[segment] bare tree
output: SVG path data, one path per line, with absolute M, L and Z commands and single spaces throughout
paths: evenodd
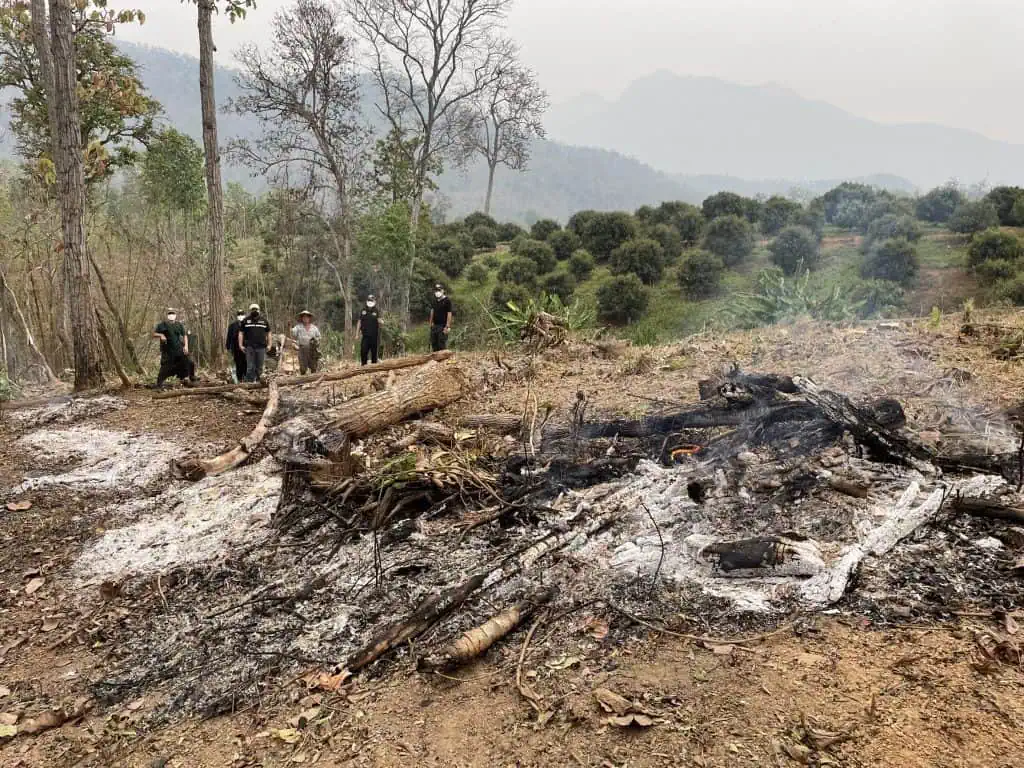
M 238 141 L 232 143 L 232 153 L 260 171 L 280 179 L 294 169 L 303 176 L 309 197 L 328 203 L 320 207 L 333 244 L 334 258 L 325 259 L 336 277 L 344 305 L 346 338 L 351 338 L 353 265 L 352 248 L 355 200 L 365 172 L 369 132 L 362 124 L 359 111 L 360 92 L 351 40 L 343 34 L 341 26 L 343 15 L 339 6 L 327 0 L 297 0 L 291 8 L 275 14 L 273 44 L 266 54 L 250 44 L 235 55 L 243 71 L 237 80 L 243 94 L 231 106 L 240 113 L 257 116 L 265 132 L 256 142 Z
M 408 319 L 412 278 L 416 257 L 415 246 L 423 198 L 430 169 L 443 159 L 459 161 L 466 156 L 468 127 L 472 125 L 472 101 L 500 76 L 510 60 L 512 47 L 500 34 L 511 0 L 347 0 L 349 15 L 372 54 L 370 67 L 378 92 L 378 108 L 397 137 L 413 136 L 411 214 L 412 233 L 407 281 L 404 288 L 401 311 L 404 322 Z
M 52 58 L 53 92 L 48 107 L 53 133 L 53 153 L 62 220 L 64 268 L 70 314 L 76 390 L 100 385 L 103 381 L 95 316 L 90 288 L 91 282 L 90 262 L 87 256 L 84 218 L 85 198 L 85 182 L 77 88 L 72 0 L 49 0 L 51 30 L 50 49 Z
M 534 138 L 543 138 L 545 134 L 541 119 L 549 104 L 547 93 L 539 87 L 535 75 L 527 69 L 517 66 L 512 62 L 475 100 L 475 118 L 471 139 L 473 149 L 485 159 L 488 169 L 488 177 L 484 213 L 490 214 L 495 173 L 498 165 L 503 165 L 513 170 L 524 170 L 529 160 L 530 141 Z

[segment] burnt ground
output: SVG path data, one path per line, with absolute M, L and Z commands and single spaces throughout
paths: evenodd
M 326 660 L 295 659 L 236 712 L 209 719 L 160 715 L 167 705 L 158 686 L 147 695 L 106 705 L 94 700 L 95 683 L 108 677 L 133 639 L 155 631 L 179 604 L 218 586 L 216 571 L 183 569 L 102 588 L 79 588 L 66 574 L 89 543 L 109 527 L 125 523 L 117 509 L 154 488 L 74 489 L 47 486 L 18 497 L 33 502 L 30 510 L 0 511 L 0 631 L 0 714 L 21 723 L 50 709 L 94 701 L 88 714 L 56 729 L 0 741 L 0 766 L 500 765 L 665 766 L 835 765 L 852 766 L 1018 766 L 1024 753 L 1024 677 L 1018 656 L 986 657 L 979 649 L 987 631 L 1012 640 L 1020 635 L 1024 579 L 1009 570 L 1024 544 L 1010 523 L 947 517 L 904 542 L 884 561 L 865 563 L 853 592 L 826 615 L 773 620 L 767 637 L 750 642 L 696 640 L 666 634 L 706 635 L 731 623 L 669 590 L 632 619 L 599 602 L 541 618 L 521 663 L 521 682 L 539 694 L 534 708 L 515 683 L 526 632 L 520 630 L 475 664 L 444 675 L 415 673 L 408 655 L 338 687 L 317 677 Z M 927 439 L 954 441 L 965 428 L 1000 440 L 1024 379 L 1019 362 L 995 362 L 982 344 L 960 342 L 952 324 L 942 329 L 796 326 L 720 338 L 698 337 L 666 349 L 626 350 L 605 360 L 580 346 L 534 356 L 508 355 L 501 366 L 482 356 L 464 356 L 493 386 L 456 406 L 462 413 L 522 413 L 530 399 L 558 414 L 569 410 L 578 390 L 586 392 L 594 414 L 637 418 L 664 404 L 695 401 L 696 381 L 724 363 L 736 361 L 748 369 L 810 374 L 820 383 L 859 397 L 894 396 L 905 405 L 911 429 Z M 76 421 L 75 426 L 128 431 L 140 442 L 163 437 L 224 449 L 250 430 L 260 408 L 213 398 L 159 402 L 140 392 L 129 395 L 127 408 Z M 33 474 L 55 470 L 12 442 L 25 431 L 7 420 L 0 427 L 0 487 L 10 488 Z M 632 700 L 633 724 L 609 724 L 593 693 L 603 687 Z M 755 623 L 738 620 L 730 628 L 749 637 L 763 634 Z

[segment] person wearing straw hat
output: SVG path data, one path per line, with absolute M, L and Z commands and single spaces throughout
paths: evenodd
M 304 375 L 308 372 L 316 372 L 319 356 L 319 342 L 321 334 L 318 328 L 313 322 L 313 315 L 309 310 L 304 310 L 298 314 L 299 322 L 292 329 L 291 333 L 298 350 L 300 375 Z
M 238 334 L 240 347 L 245 353 L 247 362 L 246 381 L 255 382 L 259 380 L 262 374 L 267 352 L 267 347 L 270 340 L 270 328 L 269 323 L 262 314 L 258 304 L 250 304 L 248 315 L 242 324 Z
M 361 364 L 365 366 L 370 359 L 374 364 L 378 363 L 379 343 L 379 313 L 374 295 L 371 294 L 367 296 L 365 305 L 360 314 L 357 326 L 357 333 L 361 338 L 360 356 Z

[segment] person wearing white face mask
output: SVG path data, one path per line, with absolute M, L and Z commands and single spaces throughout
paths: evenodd
M 189 369 L 186 358 L 189 353 L 188 338 L 183 324 L 177 321 L 176 309 L 168 308 L 164 320 L 155 327 L 152 337 L 160 339 L 161 363 L 156 384 L 158 388 L 162 387 L 166 379 L 175 376 L 184 382 L 189 378 Z
M 239 332 L 246 317 L 245 312 L 240 309 L 236 311 L 235 321 L 230 324 L 227 331 L 226 348 L 232 355 L 235 367 L 232 373 L 232 378 L 234 383 L 239 383 L 245 380 L 247 368 L 247 362 L 244 350 L 239 345 Z
M 430 313 L 430 338 L 431 348 L 434 352 L 446 349 L 453 315 L 451 301 L 445 294 L 443 286 L 439 284 L 434 286 L 434 303 Z
M 379 341 L 379 314 L 374 295 L 367 295 L 365 306 L 361 311 L 357 326 L 357 333 L 361 337 L 360 357 L 362 365 L 366 365 L 370 359 L 375 365 L 378 361 Z

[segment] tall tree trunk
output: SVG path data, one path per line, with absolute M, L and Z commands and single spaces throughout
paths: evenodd
M 33 39 L 39 62 L 39 67 L 43 90 L 47 105 L 52 103 L 54 84 L 53 62 L 51 56 L 50 36 L 47 27 L 47 15 L 46 0 L 31 0 L 30 10 Z M 51 132 L 53 128 L 53 115 L 50 111 L 49 116 Z
M 85 189 L 74 44 L 71 0 L 50 0 L 51 42 L 54 77 L 54 93 L 49 108 L 56 131 L 53 137 L 53 146 L 64 239 L 64 268 L 68 286 L 68 301 L 70 309 L 76 390 L 100 386 L 103 381 L 95 319 L 90 290 L 91 280 L 90 266 L 86 253 L 84 217 Z
M 200 87 L 206 179 L 208 196 L 209 242 L 209 269 L 211 348 L 210 365 L 214 368 L 220 368 L 223 361 L 222 345 L 216 341 L 226 336 L 226 317 L 227 307 L 225 286 L 223 197 L 218 141 L 214 75 L 212 23 L 214 0 L 199 0 L 197 4 L 200 53 Z
M 403 330 L 407 330 L 410 323 L 411 292 L 414 279 L 417 251 L 418 232 L 420 216 L 422 209 L 422 192 L 420 190 L 413 199 L 410 226 L 410 260 L 404 288 L 403 286 L 400 314 Z
M 490 216 L 494 180 L 497 164 L 488 159 L 488 178 L 486 196 L 485 200 L 484 213 Z
M 144 367 L 142 366 L 122 315 L 119 311 L 109 291 L 103 275 L 97 263 L 90 253 L 89 258 L 96 275 L 101 292 L 109 310 L 115 321 L 123 345 L 136 372 L 145 376 L 148 375 Z

